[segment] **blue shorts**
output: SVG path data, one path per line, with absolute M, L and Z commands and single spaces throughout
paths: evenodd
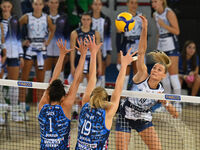
M 116 129 L 114 130 L 124 132 L 131 133 L 131 129 L 133 129 L 137 131 L 138 132 L 140 132 L 152 126 L 153 126 L 152 122 L 143 120 L 133 120 L 127 119 L 121 116 L 123 115 L 119 114 L 118 115 L 116 125 Z
M 18 67 L 20 64 L 20 62 L 18 58 L 7 58 L 6 61 L 6 65 L 9 67 Z
M 175 49 L 173 49 L 175 50 L 167 51 L 164 53 L 168 56 L 179 56 L 180 54 L 179 50 Z

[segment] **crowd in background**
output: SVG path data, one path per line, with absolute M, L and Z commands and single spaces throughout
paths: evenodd
M 29 80 L 29 75 L 33 65 L 35 69 L 36 82 L 49 82 L 51 75 L 59 56 L 59 50 L 56 44 L 57 39 L 67 40 L 67 48 L 74 49 L 73 53 L 66 56 L 60 79 L 68 78 L 69 83 L 73 79 L 74 73 L 80 54 L 74 48 L 77 44 L 77 39 L 83 39 L 89 35 L 94 35 L 97 43 L 103 42 L 103 45 L 97 57 L 97 62 L 98 66 L 97 73 L 98 79 L 97 86 L 105 87 L 106 79 L 106 68 L 111 64 L 112 48 L 112 39 L 111 28 L 111 22 L 109 17 L 102 13 L 102 9 L 103 5 L 101 0 L 70 0 L 64 1 L 54 0 L 32 0 L 34 1 L 24 0 L 21 5 L 23 15 L 19 18 L 11 12 L 14 6 L 10 0 L 2 0 L 1 5 L 1 21 L 0 25 L 1 41 L 1 49 L 0 78 L 5 78 L 13 80 Z M 179 30 L 178 21 L 174 12 L 164 2 L 164 5 L 159 4 L 160 0 L 152 0 L 152 6 L 155 11 L 154 16 L 159 32 L 158 45 L 157 50 L 164 51 L 170 58 L 172 62 L 167 78 L 162 83 L 166 93 L 181 94 L 181 87 L 192 89 L 190 95 L 194 96 L 199 95 L 200 80 L 199 71 L 199 58 L 197 54 L 196 44 L 192 41 L 186 41 L 183 48 L 178 47 L 178 41 L 177 37 L 181 31 Z M 139 16 L 143 14 L 137 11 L 138 5 L 138 0 L 128 0 L 127 5 L 127 11 L 131 13 L 136 21 L 133 31 L 122 33 L 117 32 L 116 41 L 118 55 L 121 49 L 125 55 L 129 47 L 133 47 L 133 52 L 137 49 L 141 31 L 141 21 Z M 12 87 L 10 90 L 11 93 L 18 93 L 11 100 L 11 105 L 20 105 L 22 109 L 25 109 L 26 89 Z M 86 57 L 82 79 L 85 86 L 88 78 L 90 56 L 89 52 Z M 124 89 L 127 89 L 129 80 L 130 70 L 132 69 L 135 75 L 137 71 L 136 62 L 133 62 L 131 66 L 127 69 L 125 80 Z M 21 117 L 16 112 L 13 116 L 13 120 L 18 121 L 26 119 Z M 39 100 L 43 92 L 42 90 L 37 90 L 37 99 Z M 120 67 L 120 56 L 116 61 L 118 70 Z M 164 10 L 163 14 L 158 12 Z M 63 75 L 65 71 L 67 74 Z

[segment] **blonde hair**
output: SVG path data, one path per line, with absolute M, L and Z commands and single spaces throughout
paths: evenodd
M 154 51 L 155 52 L 151 52 L 147 54 L 152 56 L 154 61 L 157 63 L 164 65 L 165 69 L 165 73 L 166 73 L 171 64 L 171 60 L 170 59 L 164 52 Z
M 163 8 L 165 9 L 167 6 L 167 1 L 165 0 L 161 0 L 163 3 Z
M 90 107 L 93 108 L 100 108 L 105 109 L 112 104 L 110 103 L 112 102 L 108 102 L 108 95 L 105 89 L 101 87 L 96 87 L 92 92 L 91 97 L 90 95 L 90 100 L 89 104 L 90 102 Z

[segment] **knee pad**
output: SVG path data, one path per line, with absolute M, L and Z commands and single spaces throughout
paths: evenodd
M 181 94 L 181 85 L 179 79 L 178 74 L 174 75 L 170 75 L 170 79 L 171 83 L 174 93 L 175 94 Z
M 45 73 L 44 81 L 45 83 L 49 83 L 51 76 L 51 70 L 46 70 Z

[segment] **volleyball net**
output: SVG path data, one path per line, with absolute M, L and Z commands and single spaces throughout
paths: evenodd
M 21 81 L 7 80 L 0 79 L 0 149 L 5 150 L 22 150 L 24 149 L 35 150 L 40 148 L 40 130 L 38 120 L 37 99 L 44 90 L 48 87 L 48 83 L 42 83 Z M 152 121 L 154 126 L 163 150 L 198 150 L 200 146 L 200 97 L 195 97 L 182 95 L 164 94 L 157 94 L 140 92 L 128 91 L 122 91 L 122 98 L 127 97 L 148 98 L 158 100 L 167 100 L 174 104 L 178 102 L 181 105 L 173 105 L 180 111 L 177 119 L 173 118 L 166 110 L 165 108 L 158 104 L 153 108 L 153 119 Z M 120 143 L 116 133 L 116 126 L 120 123 L 126 128 L 130 128 L 123 117 L 119 117 L 120 114 L 116 114 L 111 131 L 109 138 L 109 142 L 108 149 L 115 150 Z M 148 148 L 142 139 L 140 135 L 135 130 L 131 130 L 130 138 L 128 139 L 129 143 L 123 143 L 122 146 L 127 147 L 128 145 L 128 149 L 132 149 L 143 150 Z M 78 120 L 72 120 L 71 122 L 70 145 L 71 149 L 74 149 L 77 140 L 77 136 Z M 18 104 L 20 100 L 24 98 L 25 95 L 26 107 L 22 106 Z M 84 93 L 86 87 L 79 87 L 78 93 Z M 106 89 L 109 95 L 111 95 L 113 90 L 111 89 Z M 125 132 L 123 137 L 127 139 L 127 135 Z M 65 89 L 68 90 L 68 84 Z M 20 92 L 24 92 L 21 95 Z M 21 99 L 20 94 L 22 97 Z

